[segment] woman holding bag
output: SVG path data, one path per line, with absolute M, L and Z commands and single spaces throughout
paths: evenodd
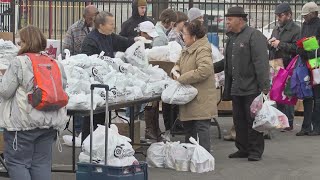
M 210 135 L 209 131 L 211 119 L 217 115 L 217 102 L 213 70 L 213 66 L 211 50 L 211 46 L 207 38 L 205 28 L 198 19 L 190 22 L 185 23 L 185 27 L 183 29 L 183 38 L 186 46 L 183 50 L 180 58 L 172 70 L 181 73 L 179 77 L 173 75 L 173 77 L 182 84 L 190 84 L 198 90 L 198 95 L 190 103 L 179 106 L 180 112 L 179 111 L 180 119 L 183 123 L 186 132 L 185 141 L 189 143 L 189 136 L 195 138 L 199 137 L 200 145 L 204 147 L 210 153 Z

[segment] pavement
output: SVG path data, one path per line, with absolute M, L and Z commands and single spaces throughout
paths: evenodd
M 236 149 L 233 142 L 228 142 L 218 138 L 217 127 L 211 127 L 212 145 L 212 153 L 215 158 L 215 171 L 207 173 L 200 174 L 188 172 L 178 172 L 174 170 L 155 168 L 149 168 L 149 180 L 161 180 L 165 179 L 172 180 L 192 180 L 196 179 L 207 180 L 301 180 L 320 180 L 320 136 L 310 137 L 307 136 L 301 137 L 294 136 L 300 130 L 302 121 L 302 117 L 295 117 L 294 130 L 291 132 L 272 131 L 272 140 L 266 140 L 265 152 L 261 161 L 257 162 L 250 162 L 245 159 L 229 159 L 228 155 L 236 151 Z M 62 153 L 58 152 L 57 147 L 53 147 L 54 152 L 53 161 L 53 169 L 71 169 L 71 148 L 64 145 Z M 227 134 L 227 131 L 232 127 L 232 117 L 220 117 L 218 120 L 222 129 L 222 134 Z M 53 180 L 76 180 L 75 174 L 69 173 L 57 173 L 52 173 Z M 172 140 L 178 140 L 183 141 L 183 136 L 175 136 Z M 138 160 L 144 160 L 144 156 L 137 155 Z M 141 129 L 144 129 L 144 123 L 141 123 Z M 81 151 L 78 147 L 77 154 Z M 0 178 L 0 180 L 4 180 L 8 178 Z M 140 135 L 143 136 L 143 130 Z

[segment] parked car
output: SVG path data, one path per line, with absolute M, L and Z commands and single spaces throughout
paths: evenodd
M 267 39 L 271 38 L 272 32 L 272 31 L 277 25 L 277 21 L 273 21 L 268 24 L 264 26 L 262 27 L 264 28 L 258 28 L 258 30 L 262 32 Z M 298 24 L 297 25 L 301 26 L 302 22 L 301 20 L 296 20 L 294 21 Z

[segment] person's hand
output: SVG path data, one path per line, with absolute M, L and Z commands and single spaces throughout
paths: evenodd
M 268 42 L 271 46 L 271 44 L 272 42 L 276 40 L 276 39 L 277 38 L 273 37 L 269 39 Z
M 269 94 L 269 90 L 267 89 L 266 89 L 262 91 L 265 95 L 268 95 Z
M 172 70 L 171 71 L 171 75 L 172 79 L 177 80 L 180 76 L 180 70 L 179 66 L 174 66 Z
M 280 42 L 279 40 L 275 40 L 271 42 L 271 46 L 275 48 L 278 48 L 278 46 Z

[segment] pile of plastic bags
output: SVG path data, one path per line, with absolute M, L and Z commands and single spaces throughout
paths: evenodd
M 199 144 L 192 136 L 189 140 L 192 144 L 188 143 L 172 142 L 165 142 L 167 143 L 162 142 L 154 143 L 148 148 L 147 153 L 147 157 L 146 159 L 149 167 L 162 168 L 174 169 L 178 171 L 188 171 L 200 173 L 206 172 L 213 171 L 215 167 L 215 160 L 213 156 L 206 150 L 201 146 Z
M 116 125 L 112 124 L 108 130 L 108 137 L 107 164 L 110 165 L 120 167 L 132 165 L 138 163 L 137 159 L 134 157 L 135 151 L 130 143 L 131 139 L 125 136 L 123 136 L 118 133 L 118 129 Z M 105 126 L 99 125 L 98 124 L 98 128 L 93 132 L 92 153 L 92 158 L 94 162 L 100 164 L 104 164 L 105 154 Z M 89 162 L 90 158 L 90 134 L 84 141 L 82 147 L 82 151 L 79 156 L 79 162 Z
M 8 65 L 9 67 L 10 60 L 14 59 L 16 57 L 19 50 L 12 42 L 13 41 L 6 41 L 2 39 L 0 39 L 0 50 L 1 48 L 0 55 L 0 69 L 7 69 Z
M 66 91 L 70 98 L 67 107 L 69 109 L 90 109 L 90 84 L 107 84 L 110 88 L 108 102 L 117 102 L 133 100 L 145 97 L 151 97 L 158 94 L 161 94 L 170 80 L 165 71 L 156 66 L 146 64 L 144 57 L 144 47 L 140 47 L 141 52 L 136 52 L 139 48 L 135 52 L 134 54 L 140 54 L 134 58 L 128 54 L 132 53 L 130 48 L 124 53 L 118 53 L 114 59 L 106 56 L 103 56 L 104 52 L 99 55 L 88 56 L 84 54 L 80 54 L 73 56 L 68 55 L 68 50 L 65 60 L 61 61 L 64 67 L 68 81 L 68 85 Z M 104 89 L 94 89 L 94 109 L 98 106 L 104 106 L 106 94 Z M 131 64 L 124 62 L 129 60 Z M 139 67 L 131 65 L 133 64 L 139 65 Z M 139 45 L 138 42 L 133 45 Z

